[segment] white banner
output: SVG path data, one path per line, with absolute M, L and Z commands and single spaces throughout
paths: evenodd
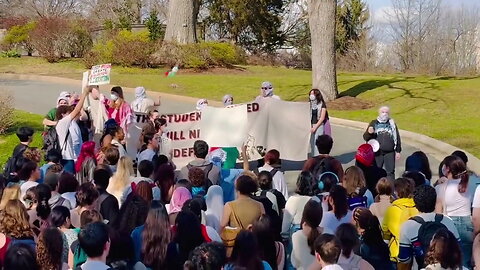
M 247 104 L 225 108 L 207 107 L 202 110 L 202 115 L 200 127 L 201 133 L 201 139 L 206 141 L 210 145 L 217 147 L 241 147 L 245 141 L 247 136 L 248 121 L 247 116 Z
M 179 169 L 184 166 L 190 161 L 194 159 L 193 150 L 193 145 L 196 140 L 205 138 L 210 147 L 221 147 L 234 146 L 239 147 L 245 141 L 247 145 L 247 153 L 251 161 L 261 158 L 264 153 L 272 148 L 280 151 L 282 159 L 298 161 L 305 160 L 309 149 L 310 127 L 310 115 L 308 103 L 289 102 L 272 99 L 267 99 L 263 101 L 238 105 L 231 108 L 207 108 L 203 115 L 208 123 L 202 120 L 202 112 L 198 111 L 181 114 L 165 114 L 160 117 L 167 119 L 168 137 L 172 140 L 173 156 L 173 161 Z M 148 119 L 146 115 L 136 113 L 135 120 L 129 129 L 127 136 L 127 150 L 131 157 L 135 158 L 138 140 L 142 127 Z M 205 130 L 206 134 L 200 133 Z

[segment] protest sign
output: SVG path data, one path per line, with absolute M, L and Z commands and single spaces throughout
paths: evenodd
M 167 120 L 168 136 L 172 141 L 172 158 L 177 167 L 181 168 L 194 158 L 193 151 L 193 145 L 196 140 L 204 138 L 209 143 L 210 147 L 225 147 L 229 146 L 238 147 L 240 142 L 245 142 L 247 146 L 247 153 L 249 160 L 255 160 L 261 158 L 266 151 L 272 149 L 281 149 L 281 159 L 300 161 L 306 159 L 309 148 L 310 128 L 310 116 L 308 103 L 289 102 L 272 99 L 235 106 L 231 108 L 206 108 L 204 112 L 197 111 L 180 114 L 165 114 L 160 117 Z M 127 150 L 130 156 L 135 157 L 139 141 L 138 139 L 142 128 L 148 119 L 146 115 L 136 113 L 135 119 L 128 131 L 133 133 L 127 136 Z M 216 126 L 207 119 L 218 122 L 220 126 Z M 244 120 L 245 114 L 239 111 L 246 111 L 246 124 Z M 210 115 L 211 112 L 218 116 Z M 209 122 L 204 122 L 203 117 Z M 204 136 L 203 132 L 208 132 Z
M 103 64 L 101 65 L 93 66 L 90 72 L 88 83 L 88 85 L 100 85 L 109 84 L 110 80 L 111 64 Z
M 239 106 L 224 108 L 207 107 L 202 110 L 202 115 L 200 127 L 201 133 L 201 139 L 206 141 L 210 145 L 218 147 L 241 147 L 246 139 L 248 125 L 247 112 L 247 105 L 245 104 Z

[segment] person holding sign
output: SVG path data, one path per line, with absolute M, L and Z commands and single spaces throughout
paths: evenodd
M 78 103 L 74 107 L 67 105 L 62 105 L 57 108 L 56 115 L 57 124 L 56 124 L 55 128 L 58 135 L 58 141 L 59 139 L 62 155 L 62 159 L 61 163 L 64 167 L 64 171 L 69 172 L 73 174 L 75 173 L 75 160 L 77 160 L 78 156 L 75 152 L 74 147 L 72 136 L 70 134 L 70 128 L 75 118 L 79 115 L 81 111 L 86 97 L 91 90 L 85 87 Z
M 103 97 L 103 103 L 105 106 L 107 112 L 108 118 L 114 119 L 124 130 L 128 130 L 127 126 L 131 123 L 133 114 L 130 106 L 124 99 L 123 91 L 120 86 L 116 86 L 111 89 L 111 96 L 110 94 L 111 99 L 106 99 L 108 98 Z
M 135 100 L 131 103 L 131 107 L 134 112 L 148 113 L 150 112 L 152 107 L 158 106 L 162 105 L 161 104 L 160 96 L 157 101 L 152 100 L 152 99 L 147 97 L 145 88 L 141 86 L 135 88 Z
M 379 114 L 376 120 L 371 121 L 363 136 L 366 142 L 372 139 L 377 140 L 380 146 L 379 150 L 376 152 L 375 159 L 379 168 L 385 167 L 388 178 L 393 181 L 395 178 L 395 160 L 400 160 L 401 142 L 399 131 L 393 119 L 390 118 L 390 109 L 386 106 L 382 106 L 379 110 Z
M 280 97 L 276 95 L 273 94 L 273 86 L 270 82 L 266 81 L 261 84 L 261 88 L 260 89 L 261 95 L 257 96 L 256 100 L 257 102 L 263 99 L 264 98 L 273 98 L 279 100 L 280 100 Z

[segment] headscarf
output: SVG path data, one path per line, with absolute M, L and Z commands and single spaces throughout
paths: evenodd
M 200 111 L 204 109 L 204 108 L 208 106 L 208 100 L 206 99 L 199 99 L 197 102 L 196 109 Z
M 212 227 L 219 232 L 220 228 L 220 222 L 222 218 L 224 206 L 223 191 L 221 187 L 217 185 L 212 185 L 208 190 L 206 197 L 206 201 L 207 209 L 205 213 L 206 215 L 206 225 Z
M 180 212 L 184 204 L 187 200 L 192 199 L 192 196 L 190 192 L 187 188 L 183 187 L 178 187 L 173 192 L 168 211 L 170 215 L 171 214 Z
M 95 160 L 95 142 L 91 141 L 88 141 L 84 143 L 83 142 L 79 156 L 75 164 L 75 170 L 76 172 L 80 172 L 82 167 L 82 163 L 89 157 Z
M 224 95 L 222 99 L 224 106 L 225 107 L 232 105 L 233 105 L 233 96 L 229 94 L 225 94 L 227 95 Z
M 71 96 L 70 92 L 64 91 L 60 93 L 57 99 L 56 105 L 57 107 L 60 105 L 58 105 L 61 100 L 64 100 L 68 102 L 66 103 L 68 103 Z
M 137 112 L 141 111 L 142 107 L 143 100 L 147 98 L 145 88 L 141 86 L 135 88 L 135 99 L 131 104 L 133 111 Z
M 389 114 L 390 108 L 386 106 L 381 106 L 379 110 L 379 114 L 377 118 L 377 121 L 381 123 L 385 123 L 389 121 L 390 117 Z M 381 112 L 385 110 L 387 110 L 387 112 Z
M 261 88 L 262 96 L 265 97 L 269 97 L 273 96 L 273 86 L 270 82 L 266 81 L 262 83 Z

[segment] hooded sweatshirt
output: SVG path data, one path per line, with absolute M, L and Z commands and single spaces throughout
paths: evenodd
M 409 219 L 409 218 L 418 214 L 418 210 L 415 208 L 415 204 L 412 198 L 402 198 L 395 200 L 392 204 L 387 210 L 383 219 L 382 228 L 384 239 L 389 241 L 390 256 L 392 261 L 397 261 L 397 257 L 399 253 L 400 229 L 403 223 Z
M 207 179 L 210 180 L 213 185 L 215 185 L 219 184 L 220 173 L 220 169 L 208 160 L 203 160 L 197 159 L 199 160 L 194 160 L 192 161 L 186 166 L 181 169 L 180 174 L 181 175 L 179 179 L 188 179 L 188 175 L 189 169 L 193 167 L 197 167 L 201 169 L 205 172 Z

